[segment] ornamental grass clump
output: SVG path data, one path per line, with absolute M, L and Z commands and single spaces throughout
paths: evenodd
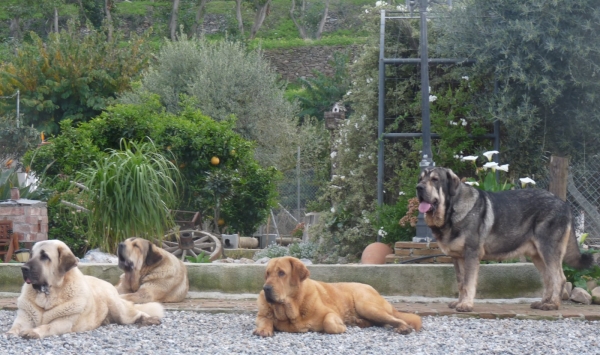
M 78 175 L 78 181 L 85 187 L 82 192 L 87 201 L 88 215 L 80 221 L 86 224 L 87 238 L 92 248 L 99 247 L 106 252 L 115 252 L 118 243 L 130 237 L 135 236 L 151 240 L 160 239 L 168 229 L 175 227 L 170 209 L 177 206 L 178 196 L 177 182 L 179 178 L 179 172 L 176 166 L 166 157 L 160 154 L 152 142 L 137 143 L 121 140 L 121 150 L 108 150 L 108 156 L 93 162 L 91 166 Z

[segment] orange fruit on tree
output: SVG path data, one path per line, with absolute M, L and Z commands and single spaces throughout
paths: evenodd
M 219 226 L 223 226 L 225 223 L 224 219 L 220 218 L 217 223 Z
M 215 166 L 219 164 L 220 162 L 220 160 L 217 156 L 213 156 L 210 161 L 211 164 Z

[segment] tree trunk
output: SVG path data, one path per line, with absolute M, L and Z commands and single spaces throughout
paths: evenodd
M 569 166 L 569 158 L 555 156 L 551 156 L 549 171 L 550 169 L 550 174 L 549 191 L 564 201 L 566 201 L 567 193 L 568 170 Z
M 77 0 L 77 2 L 79 6 L 80 16 L 81 20 L 88 21 L 88 19 L 85 13 L 85 10 L 83 6 L 82 0 Z
M 251 34 L 250 39 L 254 39 L 258 31 L 262 25 L 267 14 L 268 13 L 271 2 L 271 0 L 267 0 L 263 6 L 258 9 L 257 10 L 254 23 L 251 30 Z
M 19 19 L 20 18 L 16 17 L 15 18 L 11 18 L 10 23 L 9 32 L 10 30 L 10 35 L 14 38 L 20 40 L 21 38 L 21 31 L 20 26 Z
M 178 38 L 176 36 L 177 30 L 177 23 L 178 9 L 180 1 L 181 0 L 173 0 L 172 12 L 169 27 L 171 40 L 174 41 Z
M 195 21 L 190 34 L 191 37 L 198 36 L 199 34 L 198 27 L 199 29 L 200 23 L 204 17 L 204 9 L 206 5 L 210 0 L 200 0 L 200 1 L 196 14 Z
M 58 10 L 57 7 L 54 7 L 54 32 L 57 33 L 59 32 Z
M 326 21 L 328 14 L 328 12 L 330 0 L 325 0 L 325 7 L 322 19 L 321 20 L 316 34 L 315 37 L 317 40 L 321 38 L 322 32 L 323 32 Z
M 293 21 L 293 22 L 297 28 L 302 39 L 306 40 L 307 38 L 306 31 L 304 27 L 297 21 L 294 14 L 295 10 L 295 0 L 292 0 L 292 5 L 290 11 L 290 15 Z M 301 17 L 304 13 L 305 5 L 304 0 L 303 1 L 301 11 Z
M 238 24 L 238 29 L 242 36 L 244 35 L 244 30 L 242 14 L 241 9 L 242 1 L 244 0 L 235 0 L 236 4 L 236 17 Z
M 112 42 L 113 34 L 112 18 L 110 9 L 112 5 L 110 0 L 105 0 L 104 4 L 105 10 L 105 17 L 107 28 L 107 40 Z

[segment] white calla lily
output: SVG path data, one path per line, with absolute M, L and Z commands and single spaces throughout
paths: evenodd
M 497 167 L 497 170 L 502 170 L 500 171 L 508 172 L 509 166 L 509 164 L 503 164 L 505 165 L 501 165 Z
M 478 158 L 477 156 L 473 156 L 469 155 L 471 156 L 466 156 L 461 158 L 462 161 L 471 161 L 475 162 Z
M 485 163 L 483 166 L 484 170 L 490 169 L 490 168 L 494 171 L 500 166 L 495 162 L 490 162 L 492 161 Z
M 476 181 L 466 181 L 465 184 L 467 184 L 471 186 L 479 186 L 479 183 Z
M 529 184 L 535 185 L 536 184 L 535 181 L 528 177 L 524 178 L 521 178 L 519 179 L 523 188 L 525 188 L 526 185 Z
M 499 154 L 499 152 L 495 150 L 491 150 L 493 151 L 488 151 L 483 153 L 483 154 L 490 162 L 492 159 L 493 155 L 498 154 Z

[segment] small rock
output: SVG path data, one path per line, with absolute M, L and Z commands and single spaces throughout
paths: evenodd
M 311 260 L 307 259 L 300 259 L 300 261 L 306 265 L 311 265 L 313 264 Z
M 596 287 L 592 290 L 591 294 L 592 298 L 592 303 L 596 304 L 600 304 L 600 287 Z
M 566 300 L 570 299 L 571 294 L 573 287 L 571 282 L 567 282 L 564 287 L 563 290 L 562 296 L 562 300 Z
M 261 258 L 255 261 L 256 264 L 267 264 L 269 262 L 270 258 L 268 257 L 265 257 Z
M 246 258 L 240 258 L 239 261 L 239 263 L 244 264 L 253 264 L 255 263 L 254 260 Z
M 578 287 L 575 287 L 572 292 L 571 295 L 570 299 L 575 302 L 581 303 L 587 305 L 591 304 L 592 298 L 592 297 L 587 291 L 582 288 Z

